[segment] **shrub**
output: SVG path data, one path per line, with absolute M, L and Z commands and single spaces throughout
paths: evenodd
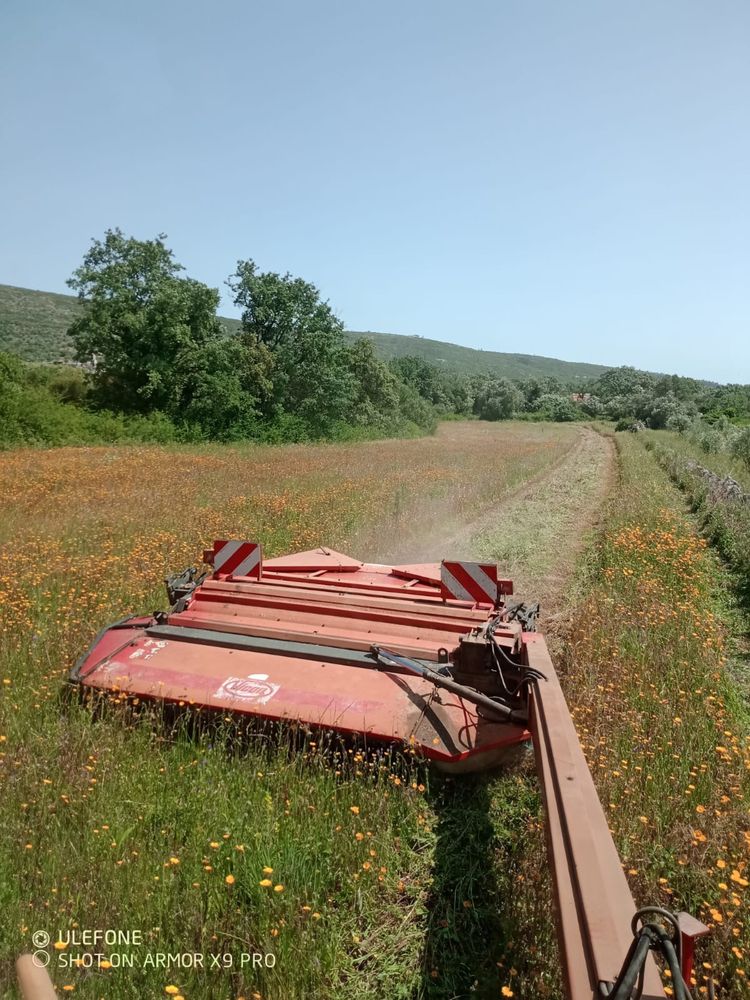
M 582 413 L 568 397 L 561 394 L 544 394 L 538 401 L 538 406 L 542 413 L 550 420 L 556 422 L 563 422 L 578 420 Z
M 669 416 L 665 425 L 668 430 L 679 433 L 684 433 L 690 429 L 692 421 L 689 415 L 683 411 L 679 411 Z
M 489 382 L 479 394 L 475 400 L 474 409 L 480 419 L 493 421 L 511 418 L 516 410 L 523 406 L 523 396 L 520 390 L 511 382 L 507 379 L 501 378 Z
M 746 427 L 733 437 L 731 444 L 731 451 L 734 456 L 744 463 L 747 468 L 750 469 L 750 427 Z
M 642 421 L 628 417 L 622 417 L 617 423 L 615 429 L 617 431 L 627 431 L 637 433 L 646 429 L 645 425 Z
M 739 586 L 745 597 L 750 597 L 750 505 L 747 494 L 742 494 L 741 488 L 726 490 L 726 483 L 738 487 L 734 481 L 721 478 L 698 463 L 658 443 L 653 450 L 659 462 L 689 497 L 707 535 L 739 576 Z
M 703 426 L 698 432 L 695 441 L 704 452 L 708 454 L 714 454 L 722 452 L 725 448 L 726 441 L 724 436 L 721 431 L 710 426 Z

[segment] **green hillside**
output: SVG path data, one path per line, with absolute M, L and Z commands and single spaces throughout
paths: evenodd
M 67 295 L 42 292 L 0 284 L 0 349 L 12 352 L 29 361 L 50 361 L 72 356 L 72 347 L 66 333 L 76 314 L 78 307 L 75 297 Z
M 76 296 L 38 291 L 0 284 L 0 350 L 10 351 L 29 361 L 53 361 L 73 358 L 73 346 L 66 333 L 78 313 L 79 305 Z M 222 317 L 222 321 L 231 333 L 239 329 L 239 320 Z
M 480 350 L 421 337 L 372 332 L 358 332 L 352 331 L 347 334 L 351 337 L 366 337 L 372 340 L 380 357 L 386 359 L 410 355 L 422 357 L 439 366 L 465 374 L 485 373 L 494 371 L 513 379 L 522 379 L 530 377 L 555 376 L 566 382 L 597 377 L 608 370 L 607 366 L 565 361 L 541 356 Z
M 72 358 L 74 350 L 66 332 L 80 308 L 74 296 L 31 290 L 0 284 L 0 350 L 10 351 L 29 361 L 53 361 Z M 367 337 L 373 340 L 378 354 L 385 359 L 407 355 L 418 355 L 446 369 L 468 374 L 494 371 L 511 378 L 548 375 L 571 381 L 595 377 L 608 369 L 604 366 L 570 362 L 530 355 L 479 350 L 420 337 L 368 332 L 351 332 L 347 335 L 352 338 Z M 228 330 L 234 332 L 240 327 L 237 319 L 221 318 Z

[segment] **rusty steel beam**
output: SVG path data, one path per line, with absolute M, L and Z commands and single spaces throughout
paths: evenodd
M 630 923 L 636 907 L 551 659 L 542 636 L 534 633 L 524 636 L 528 665 L 542 672 L 547 679 L 536 684 L 531 697 L 530 726 L 545 809 L 548 854 L 553 878 L 560 957 L 568 1000 L 601 1000 L 600 984 L 616 981 L 633 937 Z M 663 1000 L 665 995 L 656 963 L 648 956 L 642 1000 Z

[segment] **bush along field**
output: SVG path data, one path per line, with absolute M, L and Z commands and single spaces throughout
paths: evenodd
M 738 619 L 728 589 L 728 577 L 677 492 L 641 442 L 640 436 L 617 435 L 622 479 L 609 509 L 602 541 L 587 570 L 587 596 L 578 610 L 566 644 L 566 689 L 584 748 L 637 902 L 690 911 L 711 927 L 711 939 L 701 945 L 696 974 L 696 990 L 707 995 L 709 977 L 714 976 L 719 997 L 748 997 L 750 933 L 746 913 L 750 875 L 750 818 L 748 814 L 750 720 L 735 638 Z
M 737 576 L 736 584 L 745 603 L 750 599 L 750 473 L 747 464 L 725 453 L 706 453 L 699 444 L 673 434 L 651 434 L 646 441 L 646 447 L 652 449 L 657 460 L 688 497 L 707 537 L 711 540 Z

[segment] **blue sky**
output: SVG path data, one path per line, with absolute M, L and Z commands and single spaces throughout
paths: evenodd
M 61 292 L 92 238 L 112 225 L 143 238 L 163 231 L 190 275 L 220 288 L 238 257 L 253 257 L 263 269 L 293 272 L 315 282 L 350 328 L 416 334 L 473 346 L 669 371 L 726 381 L 750 382 L 750 6 L 746 1 L 654 0 L 626 4 L 594 0 L 381 0 L 233 1 L 4 0 L 0 14 L 0 282 Z

